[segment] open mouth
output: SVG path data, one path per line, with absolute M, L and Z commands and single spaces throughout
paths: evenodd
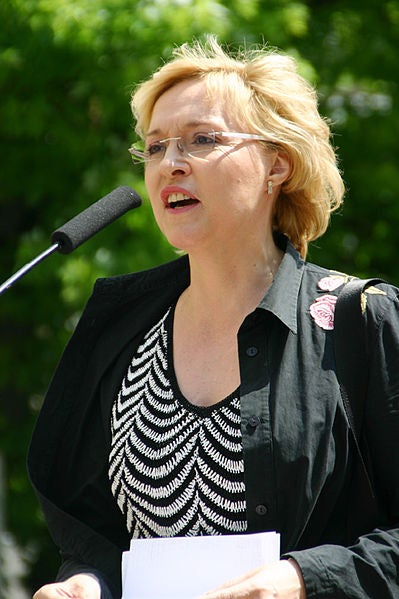
M 169 195 L 167 202 L 167 207 L 174 209 L 191 205 L 198 204 L 198 199 L 185 195 L 181 193 L 173 193 Z

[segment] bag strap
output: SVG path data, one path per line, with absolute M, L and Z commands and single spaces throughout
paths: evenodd
M 366 475 L 371 492 L 374 498 L 374 493 L 371 474 L 367 466 L 367 461 L 361 449 L 361 433 L 365 399 L 367 391 L 367 340 L 364 319 L 361 306 L 361 296 L 367 287 L 385 281 L 375 278 L 368 279 L 354 279 L 345 284 L 338 296 L 334 318 L 334 347 L 337 372 L 342 399 L 348 422 L 352 432 L 356 448 Z

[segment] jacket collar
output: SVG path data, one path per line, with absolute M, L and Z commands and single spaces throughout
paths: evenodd
M 169 296 L 170 301 L 180 293 L 189 283 L 189 263 L 186 255 L 176 260 L 149 270 L 99 281 L 97 285 L 97 291 L 100 295 L 105 293 L 108 300 L 113 296 L 114 300 L 118 297 L 118 302 L 131 301 L 133 296 L 137 293 L 141 294 L 162 289 L 161 295 Z M 295 334 L 297 333 L 297 304 L 305 263 L 299 253 L 285 236 L 281 236 L 275 240 L 285 253 L 272 285 L 267 292 L 258 307 L 272 313 L 278 318 Z
M 297 320 L 297 310 L 298 296 L 304 269 L 305 262 L 289 240 L 284 237 L 277 240 L 279 246 L 285 249 L 285 253 L 272 285 L 267 292 L 258 307 L 272 313 L 278 318 L 296 335 L 298 329 Z

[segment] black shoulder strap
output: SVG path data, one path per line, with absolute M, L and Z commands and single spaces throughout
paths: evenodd
M 353 488 L 356 495 L 348 506 L 348 534 L 350 538 L 355 538 L 366 530 L 374 528 L 378 519 L 378 509 L 371 477 L 367 468 L 366 451 L 361 449 L 364 445 L 360 440 L 360 430 L 367 384 L 365 369 L 365 362 L 367 355 L 365 344 L 366 337 L 361 307 L 361 295 L 365 287 L 377 282 L 376 278 L 367 280 L 353 279 L 344 286 L 338 296 L 335 311 L 333 338 L 337 374 L 345 412 L 359 459 L 354 466 L 348 488 L 348 493 L 352 493 Z M 301 532 L 298 543 L 303 547 L 311 546 L 319 541 L 319 532 L 326 524 L 326 511 L 331 509 L 331 498 L 329 493 L 321 493 L 316 502 L 311 517 L 311 525 L 307 524 Z M 358 509 L 360 501 L 362 509 Z
M 334 324 L 334 347 L 337 373 L 343 402 L 349 425 L 352 431 L 356 448 L 367 476 L 370 488 L 373 493 L 370 474 L 366 466 L 367 462 L 362 452 L 360 440 L 364 406 L 364 402 L 367 390 L 367 342 L 365 332 L 363 315 L 361 305 L 361 295 L 366 288 L 374 284 L 384 282 L 380 279 L 353 279 L 345 285 L 339 294 L 335 309 Z

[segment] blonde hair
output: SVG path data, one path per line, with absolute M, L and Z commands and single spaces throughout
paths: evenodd
M 305 258 L 307 251 L 308 243 L 322 235 L 328 226 L 331 213 L 341 205 L 344 192 L 344 185 L 337 164 L 335 152 L 330 142 L 330 129 L 328 123 L 318 112 L 317 95 L 312 86 L 298 73 L 296 60 L 271 48 L 242 49 L 234 56 L 227 54 L 219 44 L 214 36 L 208 36 L 204 43 L 185 44 L 174 50 L 172 60 L 159 68 L 150 79 L 140 84 L 133 94 L 131 104 L 136 123 L 136 131 L 143 139 L 149 126 L 155 103 L 163 93 L 179 82 L 189 79 L 205 79 L 209 96 L 216 97 L 226 102 L 244 131 L 263 135 L 272 142 L 272 146 L 287 154 L 291 163 L 291 173 L 283 184 L 274 208 L 273 223 L 274 230 L 285 234 Z

